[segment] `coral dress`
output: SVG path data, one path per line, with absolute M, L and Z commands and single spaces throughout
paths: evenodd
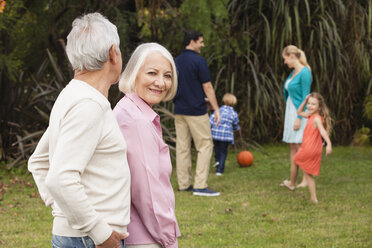
M 307 124 L 304 131 L 303 138 L 303 142 L 300 148 L 296 154 L 294 158 L 295 163 L 299 166 L 302 170 L 311 175 L 319 175 L 321 159 L 323 146 L 322 142 L 322 138 L 318 128 L 314 128 L 314 121 L 315 117 L 320 117 L 323 123 L 323 118 L 319 115 L 313 115 L 308 118 Z

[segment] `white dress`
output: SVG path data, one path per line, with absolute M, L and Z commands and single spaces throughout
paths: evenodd
M 306 125 L 307 119 L 302 117 L 301 121 L 301 125 L 299 130 L 295 131 L 293 128 L 294 123 L 297 118 L 297 110 L 291 99 L 291 98 L 288 94 L 288 97 L 286 103 L 284 126 L 283 141 L 287 143 L 294 143 L 301 144 L 302 142 L 303 133 Z M 287 81 L 286 79 L 285 86 L 286 90 L 288 90 L 288 86 L 291 80 L 292 79 L 288 79 Z

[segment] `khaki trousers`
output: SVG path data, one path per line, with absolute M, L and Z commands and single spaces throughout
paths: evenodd
M 209 171 L 211 158 L 213 151 L 213 144 L 208 114 L 200 116 L 175 115 L 176 141 L 176 161 L 177 175 L 179 187 L 180 190 L 186 189 L 191 185 L 192 177 L 192 167 L 191 144 L 191 138 L 193 139 L 197 152 L 196 172 L 195 175 L 194 188 L 199 189 L 203 189 L 207 187 L 207 182 Z

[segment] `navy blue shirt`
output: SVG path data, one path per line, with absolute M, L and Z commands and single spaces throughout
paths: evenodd
M 206 97 L 202 86 L 203 83 L 211 82 L 208 66 L 206 60 L 197 53 L 191 50 L 185 49 L 179 56 L 175 58 L 175 61 L 178 74 L 178 88 L 177 93 L 173 101 L 175 105 L 174 113 L 176 114 L 197 116 L 206 114 L 207 112 L 205 98 Z

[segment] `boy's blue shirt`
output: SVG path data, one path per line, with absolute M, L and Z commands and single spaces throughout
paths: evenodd
M 287 101 L 288 97 L 291 97 L 291 99 L 297 110 L 301 104 L 305 99 L 308 94 L 310 94 L 310 89 L 312 81 L 312 77 L 310 69 L 306 66 L 291 80 L 291 81 L 288 86 L 288 90 L 285 89 L 285 82 L 283 88 L 285 101 Z M 286 80 L 286 81 L 291 78 L 294 72 L 294 69 L 290 74 Z M 297 117 L 301 119 L 302 119 L 302 117 L 298 116 Z
M 214 121 L 214 113 L 210 116 L 210 120 L 212 135 L 213 140 L 224 141 L 230 142 L 234 145 L 234 131 L 236 131 L 240 129 L 239 124 L 239 118 L 237 112 L 230 106 L 224 105 L 220 107 L 220 114 L 221 120 L 219 126 L 217 127 L 215 122 Z

